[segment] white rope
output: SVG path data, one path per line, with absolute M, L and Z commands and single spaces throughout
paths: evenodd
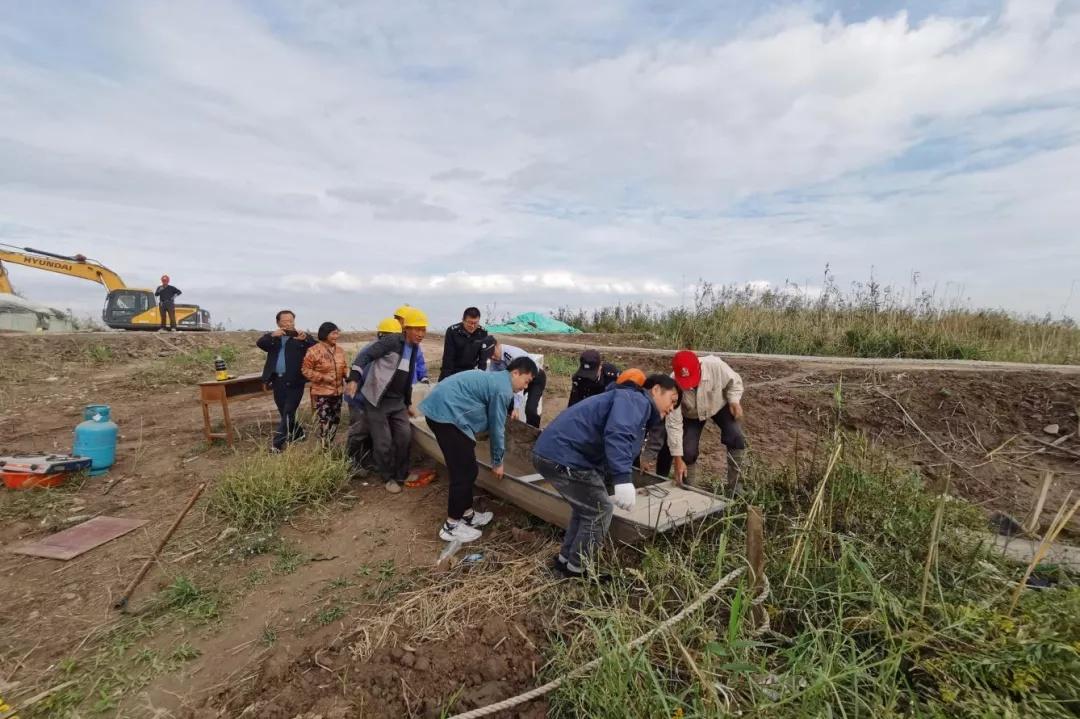
M 523 704 L 551 692 L 569 680 L 590 672 L 601 664 L 606 655 L 601 655 L 588 663 L 546 684 L 505 700 L 480 708 L 452 716 L 451 719 L 476 719 Z M 744 573 L 747 567 L 739 567 L 720 579 L 706 592 L 679 612 L 645 634 L 626 645 L 625 650 L 635 649 L 688 616 L 717 594 L 725 587 Z M 766 578 L 766 584 L 761 594 L 753 600 L 753 604 L 761 604 L 767 595 L 769 586 Z

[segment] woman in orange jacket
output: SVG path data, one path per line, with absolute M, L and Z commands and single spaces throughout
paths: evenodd
M 333 440 L 340 422 L 343 387 L 348 370 L 345 355 L 341 347 L 337 344 L 340 334 L 339 328 L 333 322 L 325 322 L 319 327 L 318 336 L 319 342 L 308 349 L 302 364 L 302 374 L 310 383 L 310 391 L 315 403 L 315 410 L 318 422 L 318 435 L 324 445 L 329 445 Z

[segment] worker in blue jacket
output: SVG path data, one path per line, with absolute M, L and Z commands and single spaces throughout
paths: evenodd
M 477 435 L 484 432 L 489 433 L 492 473 L 502 479 L 505 448 L 505 426 L 515 393 L 523 390 L 536 375 L 539 369 L 531 358 L 519 357 L 508 364 L 505 370 L 494 372 L 471 370 L 455 373 L 435 384 L 429 396 L 420 403 L 420 408 L 442 451 L 449 476 L 448 514 L 438 534 L 445 541 L 471 542 L 481 536 L 479 528 L 489 523 L 493 517 L 492 512 L 476 512 L 473 508 L 473 491 L 478 472 L 475 448 Z
M 680 393 L 674 379 L 667 375 L 653 374 L 640 386 L 634 382 L 614 383 L 604 392 L 581 401 L 563 411 L 543 431 L 534 446 L 533 464 L 571 506 L 571 517 L 561 549 L 553 568 L 566 577 L 583 577 L 586 560 L 606 536 L 613 513 L 613 505 L 631 512 L 636 502 L 636 491 L 632 481 L 633 463 L 640 453 L 648 429 L 660 423 L 678 404 Z M 604 477 L 610 478 L 614 486 L 614 496 L 609 498 Z

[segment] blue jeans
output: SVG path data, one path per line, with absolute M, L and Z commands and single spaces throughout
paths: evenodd
M 613 513 L 613 506 L 609 498 L 602 473 L 592 469 L 585 470 L 569 468 L 550 461 L 534 453 L 532 459 L 535 468 L 560 494 L 571 505 L 571 517 L 560 553 L 573 571 L 580 571 L 589 557 L 604 540 L 609 529 Z

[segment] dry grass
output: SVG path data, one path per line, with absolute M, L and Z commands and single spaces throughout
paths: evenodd
M 795 285 L 762 292 L 746 287 L 702 285 L 691 306 L 660 309 L 646 304 L 606 307 L 591 311 L 562 309 L 556 318 L 589 332 L 649 333 L 667 346 L 769 354 L 988 360 L 1070 364 L 1080 363 L 1080 330 L 1071 318 L 1021 317 L 1002 310 L 973 309 L 957 301 L 943 301 L 930 291 L 919 292 L 916 285 L 906 292 L 879 285 L 872 279 L 866 283 L 855 283 L 850 291 L 841 291 L 827 271 L 822 294 L 810 295 Z
M 549 588 L 553 581 L 545 579 L 546 573 L 535 556 L 501 561 L 489 551 L 486 561 L 494 568 L 485 571 L 482 566 L 473 568 L 468 573 L 452 572 L 415 591 L 396 596 L 392 610 L 385 612 L 385 605 L 374 606 L 375 615 L 362 618 L 352 635 L 351 648 L 353 656 L 360 661 L 370 658 L 377 649 L 396 643 L 436 642 L 448 639 L 463 627 L 472 625 L 489 616 L 512 616 L 526 609 L 533 597 Z

